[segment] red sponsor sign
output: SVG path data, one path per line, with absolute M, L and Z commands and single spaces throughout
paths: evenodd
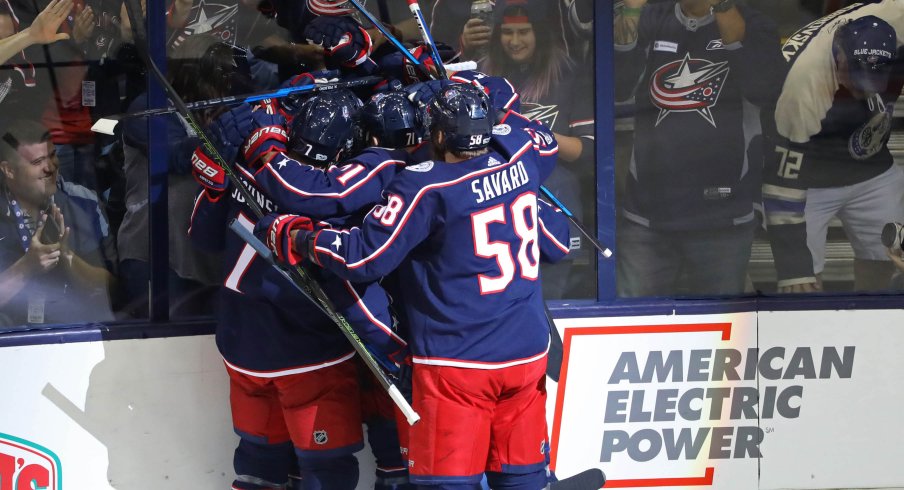
M 53 452 L 42 446 L 11 435 L 0 433 L 0 490 L 62 490 L 62 476 L 60 460 Z

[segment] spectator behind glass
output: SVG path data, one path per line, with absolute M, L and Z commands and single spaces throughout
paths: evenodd
M 93 9 L 87 6 L 84 0 L 75 0 L 67 21 L 61 25 L 61 32 L 69 34 L 69 39 L 42 46 L 33 46 L 25 50 L 26 56 L 36 68 L 34 88 L 25 92 L 11 108 L 15 118 L 40 119 L 43 125 L 50 130 L 51 140 L 56 144 L 60 163 L 59 173 L 67 182 L 74 182 L 96 191 L 95 161 L 96 157 L 94 134 L 89 130 L 92 124 L 90 108 L 96 101 L 96 92 L 93 86 L 86 85 L 87 64 L 82 44 L 90 37 L 95 19 Z M 8 0 L 9 14 L 21 27 L 30 26 L 40 11 L 46 8 L 48 1 Z
M 84 187 L 59 180 L 56 152 L 48 130 L 36 122 L 23 120 L 6 127 L 0 137 L 0 172 L 3 178 L 0 193 L 0 310 L 3 324 L 14 325 L 103 321 L 112 319 L 109 295 L 115 277 L 109 272 L 115 256 L 106 221 L 93 193 Z
M 830 221 L 838 217 L 854 251 L 854 287 L 858 290 L 887 289 L 894 268 L 880 239 L 883 223 L 904 220 L 904 171 L 897 165 L 887 145 L 893 128 L 893 113 L 904 84 L 904 53 L 899 40 L 904 33 L 904 11 L 900 1 L 884 1 L 856 6 L 818 20 L 793 35 L 783 48 L 788 74 L 775 110 L 776 134 L 769 149 L 763 193 L 770 239 L 778 275 L 779 292 L 808 292 L 821 290 L 821 276 L 826 260 L 826 241 Z
M 561 23 L 545 19 L 556 19 L 557 3 L 549 0 L 499 0 L 494 8 L 495 22 L 486 59 L 480 63 L 481 71 L 508 79 L 520 95 L 522 115 L 539 120 L 553 131 L 559 145 L 559 163 L 545 185 L 569 206 L 578 218 L 592 229 L 593 205 L 595 175 L 593 153 L 594 122 L 593 115 L 593 95 L 590 76 L 580 71 L 566 53 Z M 567 260 L 544 270 L 545 295 L 549 298 L 595 297 L 595 282 L 593 278 L 594 250 L 590 244 L 582 243 L 580 233 L 572 228 L 572 250 Z
M 165 120 L 168 164 L 169 289 L 171 310 L 174 315 L 209 313 L 212 301 L 198 300 L 214 293 L 220 281 L 219 258 L 206 253 L 199 253 L 191 245 L 184 231 L 188 228 L 197 186 L 190 173 L 191 155 L 199 140 L 193 135 L 189 135 L 177 115 L 160 116 Z M 123 135 L 125 160 L 124 167 L 126 186 L 126 212 L 118 236 L 121 274 L 123 281 L 127 312 L 135 316 L 146 316 L 149 264 L 148 219 L 148 149 L 146 119 L 126 120 Z M 232 58 L 235 48 L 217 41 L 213 36 L 201 34 L 188 37 L 174 52 L 167 72 L 174 89 L 188 102 L 220 97 L 232 93 L 253 91 L 248 79 L 234 85 L 232 80 L 216 75 L 222 72 L 221 67 L 248 63 Z M 204 126 L 224 109 L 214 108 L 195 115 Z M 130 112 L 147 109 L 147 94 L 142 94 L 132 104 Z
M 756 224 L 754 204 L 758 199 L 763 153 L 746 150 L 755 133 L 761 133 L 757 108 L 772 108 L 781 85 L 779 37 L 771 21 L 759 12 L 727 0 L 684 0 L 645 5 L 646 0 L 626 0 L 615 16 L 616 101 L 635 99 L 634 145 L 624 196 L 620 198 L 621 216 L 617 229 L 618 291 L 623 296 L 738 294 L 745 291 L 746 274 Z M 758 122 L 744 124 L 748 117 Z
M 36 18 L 32 25 L 18 32 L 14 21 L 10 15 L 11 9 L 7 2 L 0 3 L 0 47 L 0 64 L 4 64 L 11 58 L 20 54 L 23 49 L 35 44 L 47 44 L 62 40 L 69 39 L 69 34 L 57 32 L 61 24 L 72 7 L 72 0 L 52 0 L 48 5 Z M 4 80 L 0 85 L 0 103 L 8 92 L 9 87 L 3 88 L 8 83 Z

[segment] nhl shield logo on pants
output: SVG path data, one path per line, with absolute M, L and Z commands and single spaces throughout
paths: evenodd
M 326 430 L 316 430 L 313 434 L 315 444 L 321 445 L 326 444 L 328 440 L 328 436 Z

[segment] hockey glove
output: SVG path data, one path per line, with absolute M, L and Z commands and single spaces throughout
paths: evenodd
M 251 108 L 248 104 L 241 104 L 220 116 L 208 126 L 207 133 L 214 150 L 227 162 L 234 162 L 240 147 L 249 133 L 254 129 Z M 195 149 L 192 155 L 192 174 L 196 181 L 208 190 L 209 197 L 214 201 L 218 200 L 228 186 L 225 170 L 216 160 L 214 153 L 202 144 Z
M 430 105 L 437 94 L 444 88 L 454 83 L 444 79 L 442 80 L 434 80 L 422 82 L 407 86 L 404 90 L 409 100 L 420 107 L 425 107 Z
M 208 198 L 213 202 L 218 201 L 228 187 L 228 181 L 224 169 L 218 164 L 199 146 L 194 151 L 191 157 L 192 167 L 192 175 L 197 182 L 206 189 Z
M 252 114 L 252 107 L 248 104 L 241 104 L 222 114 L 208 126 L 208 134 L 214 147 L 223 159 L 228 162 L 234 162 L 239 150 L 247 137 L 255 129 Z M 212 160 L 214 155 L 208 155 Z
M 254 230 L 254 234 L 265 243 L 268 248 L 274 253 L 277 259 L 293 266 L 303 261 L 307 255 L 307 250 L 297 250 L 293 243 L 292 231 L 307 232 L 313 231 L 314 227 L 310 218 L 302 216 L 288 214 L 284 215 L 270 214 L 257 221 Z
M 336 68 L 340 67 L 353 69 L 357 74 L 368 75 L 376 71 L 377 66 L 370 58 L 372 47 L 371 37 L 363 27 L 350 16 L 322 16 L 314 19 L 305 27 L 304 34 L 308 41 L 313 44 L 322 46 L 325 51 L 326 63 L 329 68 Z
M 270 152 L 285 153 L 287 141 L 286 121 L 282 115 L 271 113 L 265 110 L 259 110 L 254 112 L 252 116 L 255 128 L 245 142 L 242 150 L 246 162 L 250 169 L 255 169 L 266 164 L 271 156 Z

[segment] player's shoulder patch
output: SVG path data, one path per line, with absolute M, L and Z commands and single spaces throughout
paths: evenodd
M 427 172 L 431 170 L 434 166 L 434 162 L 431 160 L 429 160 L 418 164 L 406 166 L 405 169 L 406 170 L 417 172 Z
M 509 135 L 512 129 L 510 125 L 506 124 L 498 124 L 493 127 L 492 132 L 495 135 L 502 136 Z

